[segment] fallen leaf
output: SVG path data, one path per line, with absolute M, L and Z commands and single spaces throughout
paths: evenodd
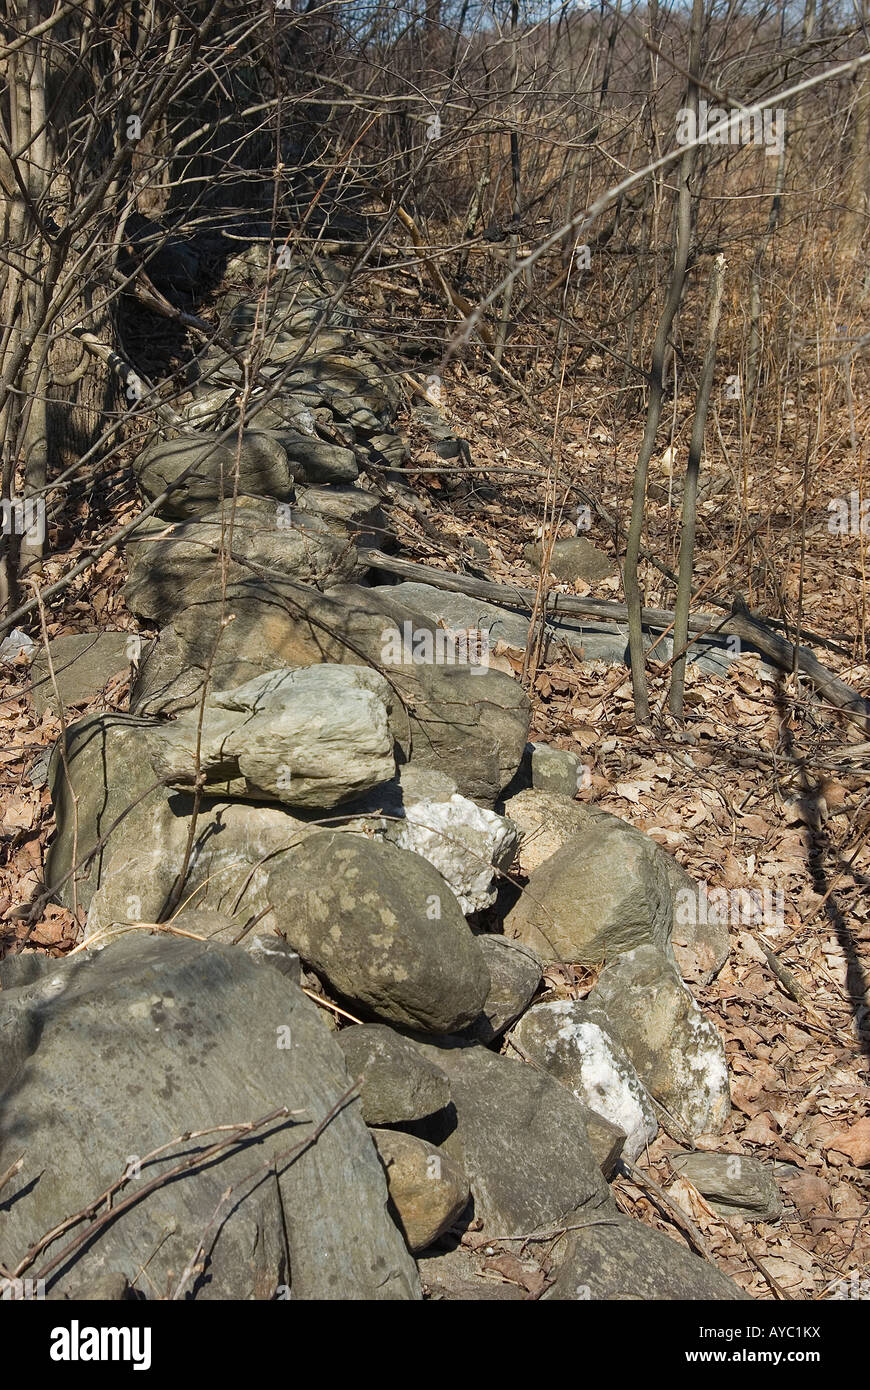
M 753 1118 L 748 1126 L 743 1131 L 741 1137 L 744 1141 L 761 1145 L 773 1144 L 777 1142 L 778 1132 L 772 1128 L 768 1114 L 760 1113 Z
M 539 1268 L 523 1262 L 509 1252 L 487 1260 L 486 1271 L 495 1270 L 510 1282 L 518 1285 L 533 1294 L 540 1294 L 547 1285 L 547 1279 Z
M 8 798 L 4 811 L 4 820 L 8 829 L 29 829 L 33 826 L 35 809 L 32 803 L 17 795 Z
M 614 790 L 617 796 L 635 805 L 641 806 L 640 795 L 641 791 L 648 793 L 652 791 L 652 784 L 648 782 L 618 782 L 615 786 Z
M 827 1152 L 832 1150 L 847 1157 L 858 1167 L 870 1166 L 870 1118 L 864 1118 L 859 1120 L 847 1130 L 828 1139 L 823 1145 L 823 1149 Z

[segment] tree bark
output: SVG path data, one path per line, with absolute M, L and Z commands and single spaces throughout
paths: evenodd
M 721 253 L 716 259 L 711 279 L 711 299 L 705 356 L 698 388 L 683 495 L 681 536 L 673 640 L 674 659 L 670 692 L 670 709 L 675 718 L 682 721 L 686 662 L 686 653 L 694 555 L 697 491 L 707 414 L 716 358 L 716 350 L 725 276 L 725 258 Z
M 635 473 L 631 515 L 624 566 L 623 583 L 628 612 L 631 671 L 636 721 L 642 724 L 649 723 L 649 704 L 641 621 L 642 599 L 639 583 L 638 565 L 644 521 L 646 489 L 649 463 L 652 456 L 659 424 L 664 391 L 664 370 L 669 334 L 683 294 L 692 233 L 692 207 L 689 181 L 695 164 L 694 149 L 688 148 L 680 163 L 675 260 L 669 292 L 658 324 L 652 352 L 647 419 Z M 704 0 L 693 0 L 689 45 L 689 71 L 695 79 L 699 74 Z M 698 117 L 698 87 L 696 81 L 689 81 L 686 104 Z

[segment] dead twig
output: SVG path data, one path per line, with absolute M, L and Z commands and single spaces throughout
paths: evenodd
M 198 1263 L 204 1253 L 206 1238 L 219 1217 L 221 1210 L 240 1187 L 270 1173 L 275 1174 L 279 1163 L 313 1146 L 339 1112 L 353 1097 L 358 1088 L 358 1082 L 355 1083 L 339 1098 L 304 1141 L 284 1151 L 249 1173 L 234 1186 L 230 1186 L 223 1194 L 199 1243 L 171 1297 L 173 1301 L 178 1300 L 187 1280 L 196 1269 Z
M 226 1148 L 278 1119 L 305 1113 L 281 1106 L 255 1121 L 215 1126 L 199 1131 L 188 1131 L 159 1146 L 141 1158 L 139 1168 L 156 1160 L 178 1145 L 216 1133 L 230 1131 L 230 1135 L 198 1154 L 191 1155 L 148 1183 L 118 1205 L 111 1205 L 113 1197 L 131 1181 L 133 1176 L 128 1167 L 118 1179 L 74 1214 L 65 1218 L 30 1246 L 14 1270 L 14 1277 L 20 1277 L 47 1247 L 73 1227 L 90 1218 L 104 1205 L 108 1208 L 102 1215 L 93 1220 L 46 1265 L 39 1270 L 38 1278 L 43 1278 L 96 1234 L 106 1225 L 173 1177 L 206 1163 Z

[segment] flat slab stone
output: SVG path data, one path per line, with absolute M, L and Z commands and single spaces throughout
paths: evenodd
M 294 485 L 286 452 L 280 440 L 270 431 L 245 431 L 239 449 L 231 442 L 218 442 L 219 436 L 154 441 L 135 461 L 134 468 L 139 484 L 146 496 L 153 500 L 164 492 L 169 485 L 178 482 L 178 486 L 160 507 L 160 514 L 166 517 L 190 517 L 211 509 L 222 498 L 230 498 L 235 493 L 292 501 Z
M 528 637 L 529 617 L 525 611 L 517 611 L 464 595 L 439 589 L 432 585 L 414 582 L 404 582 L 397 585 L 385 586 L 409 608 L 430 621 L 442 620 L 455 629 L 477 626 L 488 635 L 491 648 L 498 641 L 523 650 Z M 583 662 L 599 661 L 629 666 L 627 624 L 588 620 L 579 617 L 571 621 L 550 618 L 545 627 L 548 654 L 555 659 L 559 644 L 564 644 Z M 726 676 L 734 658 L 725 639 L 702 637 L 694 640 L 690 653 L 690 663 L 711 674 Z M 658 642 L 656 649 L 657 660 L 669 660 L 672 654 L 671 638 L 667 637 Z M 658 635 L 644 629 L 644 645 L 649 648 L 656 640 Z
M 49 643 L 59 694 L 64 707 L 85 704 L 94 699 L 112 678 L 129 670 L 131 661 L 139 659 L 143 645 L 135 633 L 120 631 L 61 635 Z M 47 708 L 56 711 L 57 701 L 44 648 L 35 655 L 31 668 L 32 696 L 35 711 L 41 715 Z
M 598 548 L 586 537 L 578 536 L 555 541 L 548 570 L 559 579 L 569 582 L 582 581 L 593 586 L 602 580 L 619 574 L 619 567 L 616 561 Z M 529 564 L 538 569 L 541 563 L 542 551 L 542 542 L 535 542 L 524 546 L 524 556 Z
M 696 1151 L 670 1155 L 669 1160 L 673 1168 L 692 1183 L 718 1213 L 726 1218 L 733 1217 L 752 1222 L 774 1222 L 782 1216 L 783 1206 L 778 1184 L 771 1166 L 754 1157 L 739 1154 Z

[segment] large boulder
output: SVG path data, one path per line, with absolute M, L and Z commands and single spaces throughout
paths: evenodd
M 211 671 L 211 689 L 229 689 L 270 670 L 330 662 L 361 664 L 361 651 L 352 652 L 350 633 L 355 614 L 308 586 L 249 579 L 228 584 L 225 611 L 210 582 L 199 582 L 188 589 L 186 607 L 165 627 L 141 668 L 133 696 L 133 706 L 139 713 L 173 713 L 195 707 L 201 698 L 206 672 Z M 341 640 L 341 620 L 347 627 L 348 643 Z M 224 616 L 229 615 L 233 621 L 222 627 Z
M 158 783 L 149 761 L 147 740 L 154 722 L 123 714 L 91 715 L 70 727 L 66 732 L 67 774 L 57 745 L 50 761 L 49 782 L 57 827 L 46 857 L 45 883 L 68 908 L 76 904 L 87 912 L 89 926 L 96 931 L 114 923 L 157 922 L 184 862 L 193 810 L 193 796 L 169 792 Z M 266 864 L 271 856 L 319 828 L 276 806 L 204 800 L 200 806 L 181 905 L 239 914 L 238 932 L 249 918 L 268 907 Z M 271 911 L 258 924 L 256 935 L 245 935 L 244 945 L 254 947 L 258 935 L 273 934 L 277 924 Z M 73 888 L 73 857 L 79 865 Z
M 376 498 L 360 487 L 311 487 L 297 493 L 298 501 L 307 516 L 311 516 L 330 533 L 337 537 L 352 541 L 357 545 L 388 551 L 394 544 L 394 535 Z
M 69 906 L 73 905 L 73 865 L 80 865 L 75 874 L 75 897 L 85 910 L 103 878 L 104 872 L 123 830 L 143 849 L 150 844 L 142 836 L 153 835 L 166 812 L 167 798 L 145 754 L 144 731 L 153 727 L 153 721 L 124 714 L 91 715 L 69 727 L 65 736 L 66 768 L 60 754 L 60 744 L 55 747 L 49 766 L 49 784 L 55 817 L 55 832 L 46 857 L 45 883 Z
M 123 593 L 128 607 L 140 618 L 165 623 L 185 608 L 189 587 L 201 581 L 210 582 L 218 593 L 222 581 L 223 549 L 228 579 L 243 580 L 262 570 L 324 589 L 360 576 L 362 569 L 354 545 L 329 533 L 322 519 L 300 510 L 260 498 L 238 497 L 235 508 L 227 501 L 223 516 L 219 510 L 206 512 L 203 517 L 174 523 L 171 527 L 153 520 L 139 528 L 125 548 L 129 574 Z
M 245 949 L 257 952 L 280 935 L 277 913 L 269 899 L 267 867 L 272 857 L 321 829 L 318 823 L 299 820 L 282 807 L 236 801 L 204 800 L 200 803 L 186 877 L 179 897 L 174 891 L 185 857 L 194 810 L 193 796 L 179 793 L 152 807 L 148 815 L 124 822 L 109 840 L 110 853 L 102 859 L 99 885 L 86 901 L 80 890 L 79 902 L 87 906 L 88 930 L 105 930 L 113 924 L 159 921 L 173 896 L 177 902 L 172 918 L 192 910 L 221 913 L 235 924 L 223 939 L 240 939 Z M 70 907 L 68 887 L 58 895 Z M 256 930 L 245 929 L 252 918 L 257 918 Z
M 302 968 L 299 956 L 274 929 L 269 929 L 262 918 L 257 924 L 250 924 L 243 918 L 232 916 L 228 913 L 195 906 L 188 901 L 172 914 L 171 929 L 207 943 L 231 946 L 240 946 L 256 963 L 273 967 L 298 985 L 302 985 Z M 100 931 L 100 944 L 122 934 L 131 928 L 116 924 L 102 929 L 98 921 L 98 913 L 93 910 L 99 894 L 96 894 L 88 920 L 89 925 Z M 197 896 L 191 895 L 194 904 Z
M 442 770 L 453 776 L 461 794 L 490 805 L 514 775 L 523 757 L 530 717 L 528 699 L 518 682 L 501 672 L 460 660 L 440 629 L 415 627 L 399 606 L 378 591 L 351 585 L 339 586 L 324 595 L 305 585 L 252 580 L 228 585 L 226 612 L 234 619 L 222 629 L 223 607 L 213 592 L 199 583 L 189 590 L 187 608 L 166 627 L 141 668 L 133 703 L 138 713 L 171 712 L 195 706 L 208 671 L 214 689 L 227 689 L 280 666 L 304 666 L 328 662 L 370 664 L 388 680 L 405 712 L 402 740 L 407 754 L 418 766 Z
M 651 1102 L 623 1048 L 598 1024 L 585 1017 L 585 1004 L 581 1001 L 561 1000 L 537 1004 L 522 1017 L 511 1036 L 529 1059 L 567 1087 L 583 1104 L 621 1130 L 626 1137 L 625 1154 L 633 1161 L 656 1136 L 658 1126 Z
M 623 1046 L 646 1089 L 692 1137 L 720 1131 L 731 1110 L 726 1060 L 722 1040 L 714 1024 L 705 1018 L 668 959 L 652 945 L 646 945 L 621 955 L 606 966 L 584 1004 L 587 1015 Z
M 485 640 L 486 647 L 491 651 L 497 642 L 501 641 L 512 647 L 524 647 L 528 632 L 528 617 L 466 595 L 438 588 L 433 585 L 415 582 L 401 582 L 375 591 L 396 602 L 422 626 L 429 625 L 456 631 L 477 631 Z
M 394 699 L 388 683 L 372 668 L 326 664 L 294 670 L 282 669 L 261 675 L 231 690 L 212 693 L 201 710 L 184 713 L 172 723 L 157 726 L 146 735 L 153 768 L 168 786 L 193 785 L 198 772 L 209 791 L 219 796 L 274 799 L 290 806 L 330 809 L 394 778 L 395 762 L 388 713 Z
M 532 946 L 546 961 L 570 961 L 593 967 L 647 943 L 666 950 L 673 919 L 673 906 L 667 874 L 655 844 L 615 819 L 593 822 L 584 833 L 575 836 L 531 874 L 527 888 L 505 920 L 505 933 Z
M 436 1045 L 421 1044 L 421 1051 L 449 1075 L 453 1107 L 418 1126 L 416 1131 L 438 1145 L 461 1164 L 471 1183 L 475 1216 L 483 1221 L 486 1234 L 510 1236 L 572 1222 L 572 1218 L 588 1219 L 613 1209 L 609 1192 L 588 1139 L 583 1108 L 562 1085 L 523 1062 L 495 1054 L 485 1047 L 445 1038 Z
M 296 430 L 282 428 L 270 431 L 284 448 L 293 478 L 299 483 L 312 485 L 352 483 L 357 477 L 359 471 L 353 451 Z
M 380 1021 L 435 1033 L 455 1032 L 472 1022 L 482 1010 L 490 984 L 484 957 L 454 898 L 441 876 L 421 856 L 350 833 L 321 831 L 267 863 L 268 891 L 281 930 L 300 955 L 352 1008 Z
M 99 1278 L 122 1276 L 146 1297 L 161 1298 L 176 1288 L 190 1261 L 195 1267 L 182 1290 L 187 1298 L 269 1299 L 289 1293 L 300 1299 L 418 1298 L 417 1272 L 389 1215 L 383 1171 L 356 1102 L 341 1102 L 350 1087 L 341 1051 L 300 990 L 276 972 L 256 965 L 238 950 L 136 932 L 89 958 L 55 962 L 32 984 L 0 993 L 0 1172 L 24 1154 L 23 1165 L 4 1191 L 5 1212 L 0 1228 L 0 1262 L 14 1267 L 28 1247 L 123 1176 L 128 1180 L 114 1198 L 114 1213 L 75 1254 L 62 1259 L 46 1281 L 48 1297 L 79 1297 Z M 269 1122 L 208 1158 L 210 1146 L 229 1136 L 214 1129 L 269 1117 Z M 82 1228 L 74 1225 L 47 1246 L 37 1264 L 50 1262 Z M 182 1162 L 180 1175 L 147 1188 Z M 200 1139 L 183 1139 L 193 1131 L 207 1131 Z
M 465 664 L 384 667 L 384 672 L 395 685 L 411 711 L 412 758 L 419 766 L 446 771 L 456 780 L 460 794 L 490 807 L 502 788 L 511 780 L 522 758 L 530 714 L 527 696 L 517 681 L 494 669 L 479 672 Z

